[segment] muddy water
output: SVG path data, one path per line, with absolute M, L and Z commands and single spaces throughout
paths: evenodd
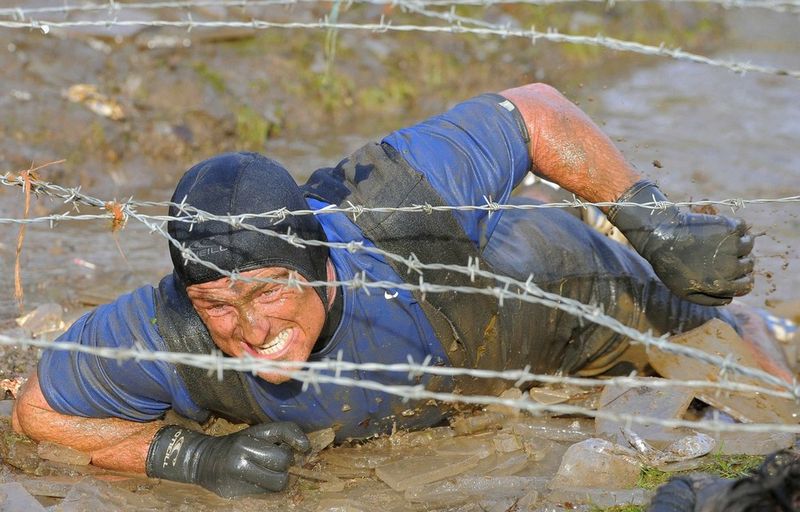
M 582 95 L 582 105 L 597 119 L 603 121 L 604 128 L 642 172 L 659 182 L 673 199 L 774 198 L 800 194 L 800 83 L 794 79 L 754 74 L 738 75 L 725 70 L 687 63 L 667 61 L 653 67 L 641 67 L 622 79 L 614 78 L 603 84 L 587 84 Z M 756 288 L 746 301 L 760 306 L 765 299 L 787 299 L 796 297 L 800 279 L 800 203 L 751 205 L 735 212 L 752 226 L 753 232 L 766 234 L 758 238 L 755 251 L 759 273 Z M 787 69 L 800 69 L 800 35 L 797 17 L 756 11 L 731 11 L 724 17 L 730 32 L 715 57 L 726 60 L 757 63 Z
M 768 198 L 800 194 L 800 82 L 788 78 L 751 74 L 740 76 L 724 70 L 663 59 L 635 58 L 608 77 L 573 75 L 570 81 L 559 84 L 617 141 L 629 159 L 645 174 L 658 180 L 673 199 Z M 104 299 L 144 283 L 154 282 L 170 268 L 164 240 L 134 221 L 116 235 L 110 234 L 107 224 L 92 222 L 60 223 L 54 231 L 45 226 L 34 226 L 27 231 L 22 258 L 27 310 L 47 301 L 67 306 L 67 319 L 86 309 L 85 303 Z M 800 282 L 797 249 L 800 239 L 800 204 L 752 206 L 736 212 L 751 224 L 755 232 L 765 232 L 756 245 L 760 273 L 756 291 L 745 300 L 760 305 L 766 299 L 795 299 Z M 723 15 L 728 30 L 715 57 L 800 69 L 800 38 L 795 17 L 752 10 L 744 12 L 728 11 Z M 301 181 L 316 167 L 329 165 L 367 141 L 379 137 L 389 126 L 399 127 L 434 113 L 422 107 L 379 121 L 380 129 L 364 122 L 356 128 L 321 130 L 312 137 L 276 137 L 269 140 L 263 151 L 286 164 Z M 133 156 L 112 167 L 90 166 L 81 174 L 62 174 L 55 180 L 64 185 L 84 184 L 84 191 L 105 199 L 134 197 L 143 200 L 167 200 L 176 174 L 167 161 L 152 162 Z M 28 114 L 58 119 L 63 106 L 59 90 L 73 83 L 95 81 L 105 71 L 97 62 L 78 71 L 69 61 L 56 59 L 29 42 L 24 51 L 53 65 L 46 80 L 24 81 L 21 73 L 5 76 L 9 89 L 23 88 L 33 94 L 33 100 L 16 100 L 10 90 L 3 90 L 0 105 L 9 108 L 16 101 L 35 103 Z M 7 329 L 19 312 L 11 294 L 16 228 L 1 225 L 0 234 L 0 329 Z M 15 152 L 37 161 L 65 155 L 41 152 L 33 141 L 17 138 L 9 149 L 15 131 L 6 122 L 3 162 L 17 162 L 8 155 Z M 0 217 L 19 217 L 22 198 L 17 190 L 0 189 Z M 66 211 L 62 203 L 35 200 L 30 216 Z M 391 502 L 402 497 L 377 481 L 368 491 Z M 16 56 L 22 45 L 12 52 L 7 34 L 0 49 Z M 559 462 L 553 459 L 544 476 L 551 477 Z M 334 493 L 331 499 L 343 501 L 348 498 Z M 217 504 L 210 497 L 205 505 Z M 319 494 L 309 500 L 316 504 Z

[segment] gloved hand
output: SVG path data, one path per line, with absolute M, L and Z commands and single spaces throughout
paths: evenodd
M 687 213 L 672 205 L 659 209 L 615 205 L 609 210 L 608 218 L 626 237 L 639 254 L 651 264 L 656 274 L 671 291 L 678 296 L 698 304 L 716 306 L 730 303 L 733 297 L 747 294 L 753 287 L 753 260 L 748 256 L 753 246 L 754 241 L 743 221 L 723 216 Z M 640 204 L 666 200 L 666 196 L 652 182 L 644 180 L 636 183 L 619 198 L 617 202 L 636 203 Z
M 293 459 L 292 449 L 305 453 L 310 450 L 309 440 L 298 426 L 291 422 L 277 422 L 256 425 L 235 433 L 224 436 L 209 436 L 175 426 L 166 426 L 156 433 L 148 451 L 146 462 L 147 476 L 200 485 L 224 497 L 229 497 L 283 490 L 288 482 L 288 469 Z

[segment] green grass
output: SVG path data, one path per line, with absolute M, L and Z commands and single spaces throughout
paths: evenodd
M 697 473 L 710 473 L 723 478 L 735 479 L 751 474 L 764 460 L 764 456 L 744 455 L 724 455 L 718 452 L 708 456 L 708 461 L 695 470 L 682 472 L 666 472 L 650 466 L 644 466 L 641 471 L 637 487 L 649 490 L 654 490 L 666 483 L 670 478 L 684 474 Z M 642 512 L 646 510 L 646 506 L 630 505 L 620 505 L 608 508 L 594 507 L 591 512 Z
M 708 461 L 693 471 L 675 472 L 667 472 L 648 466 L 642 467 L 637 487 L 650 490 L 655 489 L 664 484 L 672 477 L 683 474 L 698 473 L 710 473 L 723 478 L 734 479 L 751 474 L 764 460 L 764 456 L 746 455 L 724 455 L 718 452 L 709 456 Z
M 201 78 L 213 88 L 216 92 L 221 93 L 225 92 L 226 89 L 225 80 L 221 74 L 210 68 L 203 62 L 195 62 L 192 67 L 197 74 Z

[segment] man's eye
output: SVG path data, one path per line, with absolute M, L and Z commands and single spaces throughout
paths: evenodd
M 273 287 L 275 288 L 266 289 L 262 291 L 258 298 L 262 300 L 272 300 L 279 296 L 282 287 Z
M 224 304 L 218 304 L 216 305 L 212 305 L 205 309 L 207 313 L 212 316 L 220 316 L 224 315 L 228 313 L 230 309 L 228 305 Z

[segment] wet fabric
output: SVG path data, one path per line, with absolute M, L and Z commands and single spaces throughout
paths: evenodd
M 656 280 L 646 263 L 632 252 L 603 237 L 560 210 L 509 211 L 489 213 L 483 210 L 457 212 L 458 221 L 492 267 L 524 281 L 532 272 L 536 281 L 585 302 L 620 308 L 614 313 L 632 324 L 681 328 L 719 314 L 718 310 L 690 305 L 672 297 Z M 449 112 L 385 137 L 384 142 L 396 150 L 450 204 L 483 204 L 486 197 L 504 204 L 530 167 L 524 134 L 507 108 L 481 100 L 462 103 Z M 40 383 L 47 402 L 58 412 L 94 417 L 115 416 L 137 421 L 156 419 L 169 407 L 188 417 L 202 421 L 210 412 L 193 403 L 173 366 L 147 361 L 121 363 L 66 351 L 46 351 L 39 367 Z M 448 412 L 435 406 L 415 409 L 384 390 L 390 385 L 409 385 L 408 373 L 342 372 L 341 377 L 361 381 L 380 381 L 384 388 L 376 390 L 322 383 L 305 389 L 300 382 L 273 385 L 247 374 L 250 390 L 268 418 L 295 421 L 308 431 L 335 426 L 338 439 L 362 437 L 394 428 L 419 428 L 438 423 Z M 448 365 L 447 355 L 415 297 L 405 290 L 369 291 L 342 288 L 344 305 L 341 323 L 329 343 L 311 356 L 311 361 L 328 357 L 357 362 L 407 362 L 409 356 L 419 362 L 430 356 L 432 365 Z M 521 342 L 514 353 L 503 356 L 519 368 L 529 363 L 546 371 L 600 364 L 614 357 L 622 342 L 611 333 L 560 311 L 542 307 L 535 315 L 522 314 L 513 300 L 502 306 L 501 329 L 513 329 Z M 131 346 L 134 342 L 158 351 L 165 347 L 154 322 L 153 287 L 145 287 L 83 317 L 60 339 L 105 346 Z M 362 275 L 369 280 L 404 281 L 379 254 L 331 249 L 330 256 L 340 281 Z M 347 215 L 339 213 L 318 216 L 328 241 L 358 241 L 373 245 Z M 325 208 L 326 203 L 308 200 L 313 209 Z M 429 384 L 428 376 L 419 376 L 413 383 Z
M 307 205 L 294 180 L 285 168 L 273 160 L 256 153 L 240 152 L 221 154 L 198 163 L 186 172 L 179 181 L 172 198 L 173 203 L 184 204 L 215 215 L 239 215 L 271 212 L 285 208 L 290 211 L 307 210 Z M 242 272 L 262 267 L 279 266 L 294 270 L 310 281 L 325 281 L 326 275 L 327 248 L 320 246 L 297 247 L 277 237 L 214 220 L 194 221 L 191 210 L 182 211 L 175 204 L 169 208 L 170 217 L 183 217 L 192 221 L 172 220 L 168 221 L 168 232 L 178 242 L 192 251 L 197 256 L 225 270 Z M 325 241 L 323 230 L 313 215 L 290 216 L 282 218 L 257 217 L 247 218 L 247 224 L 260 230 L 282 234 L 291 233 L 305 240 Z M 208 267 L 186 259 L 175 244 L 169 242 L 169 250 L 176 274 L 186 286 L 219 279 L 222 275 Z M 327 295 L 319 288 L 315 288 L 323 303 L 327 305 Z

